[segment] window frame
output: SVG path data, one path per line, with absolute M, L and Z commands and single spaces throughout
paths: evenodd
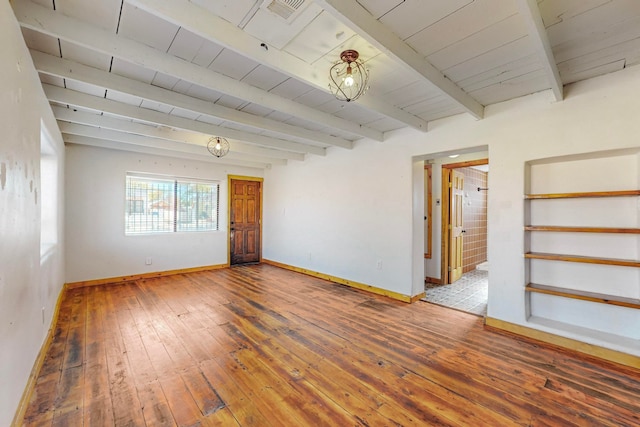
M 220 180 L 214 180 L 137 172 L 130 171 L 125 174 L 125 188 L 123 212 L 124 216 L 124 232 L 125 236 L 163 235 L 181 233 L 195 233 L 220 232 Z M 146 182 L 151 186 L 133 194 L 136 185 L 141 185 Z M 195 191 L 184 191 L 192 186 L 196 186 Z M 153 196 L 153 200 L 148 196 L 153 192 L 160 193 Z M 137 219 L 131 219 L 132 215 L 138 215 Z M 142 205 L 142 212 L 137 208 Z M 195 227 L 191 224 L 195 219 Z M 195 202 L 196 209 L 191 205 Z M 150 206 L 156 204 L 155 208 Z

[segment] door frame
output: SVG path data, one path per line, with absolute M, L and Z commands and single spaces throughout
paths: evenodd
M 260 237 L 259 262 L 262 263 L 262 240 L 263 228 L 262 224 L 263 216 L 263 196 L 264 178 L 260 177 L 245 176 L 239 175 L 228 175 L 227 178 L 227 261 L 226 266 L 231 267 L 231 249 L 232 251 L 231 242 L 231 199 L 232 195 L 231 186 L 233 180 L 250 181 L 260 182 L 260 187 L 259 198 L 260 202 L 259 215 L 259 231 Z
M 425 214 L 427 223 L 427 241 L 425 246 L 424 259 L 432 259 L 432 242 L 433 234 L 432 203 L 433 199 L 432 178 L 432 164 L 425 164 L 424 167 L 425 172 L 426 202 L 426 210 Z
M 441 208 L 441 224 L 442 228 L 441 233 L 441 284 L 449 284 L 450 276 L 449 272 L 450 262 L 449 246 L 450 232 L 449 227 L 451 222 L 450 217 L 450 189 L 449 185 L 451 181 L 451 170 L 456 169 L 489 164 L 489 158 L 454 163 L 442 164 L 442 177 Z

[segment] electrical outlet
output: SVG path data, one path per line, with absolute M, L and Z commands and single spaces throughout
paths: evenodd
M 44 326 L 45 320 L 45 307 L 43 306 L 41 311 L 42 315 L 42 323 Z
M 147 257 L 145 260 L 145 264 L 148 265 L 152 265 L 152 257 Z
M 381 270 L 382 268 L 382 260 L 377 260 L 376 264 L 376 268 L 377 270 Z

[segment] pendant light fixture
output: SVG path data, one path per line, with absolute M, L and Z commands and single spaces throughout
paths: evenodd
M 367 91 L 368 85 L 369 71 L 364 64 L 359 58 L 359 53 L 355 50 L 346 50 L 341 53 L 340 58 L 330 69 L 330 79 L 329 88 L 332 93 L 338 100 L 349 102 L 357 99 Z
M 230 146 L 228 140 L 224 138 L 220 137 L 210 137 L 207 144 L 207 148 L 210 153 L 219 158 L 224 156 L 229 152 Z

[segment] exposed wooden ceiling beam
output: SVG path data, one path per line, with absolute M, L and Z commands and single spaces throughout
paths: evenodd
M 186 147 L 186 144 L 178 144 L 176 150 L 170 149 L 143 146 L 115 141 L 76 135 L 63 134 L 63 140 L 67 143 L 92 146 L 101 148 L 112 149 L 130 152 L 135 152 L 169 157 L 174 158 L 181 158 L 220 164 L 232 165 L 263 169 L 267 169 L 271 168 L 271 163 L 263 163 L 237 159 L 229 158 L 226 156 L 219 158 L 212 156 L 207 157 L 200 154 L 195 154 L 179 150 L 181 145 Z
M 156 148 L 195 154 L 205 157 L 211 156 L 206 147 L 193 144 L 188 144 L 140 135 L 125 133 L 117 131 L 72 123 L 64 122 L 58 122 L 61 133 L 95 138 L 107 141 L 114 141 L 152 148 Z M 284 165 L 288 162 L 284 159 L 268 159 L 264 157 L 238 152 L 231 149 L 225 157 L 230 159 L 250 161 L 260 163 L 267 163 Z
M 155 49 L 138 42 L 122 37 L 28 1 L 22 1 L 11 3 L 17 18 L 21 26 L 96 51 L 124 60 L 147 69 L 156 71 L 225 94 L 309 121 L 331 127 L 358 136 L 366 137 L 379 141 L 383 141 L 383 133 L 373 129 L 332 115 L 263 90 Z
M 292 77 L 306 82 L 315 87 L 326 92 L 328 87 L 328 70 L 321 72 L 315 67 L 284 51 L 273 49 L 266 51 L 261 47 L 261 40 L 254 37 L 234 25 L 192 2 L 185 0 L 127 0 L 127 2 L 163 19 L 180 26 L 199 36 L 268 66 Z M 379 113 L 422 131 L 427 131 L 427 122 L 420 118 L 404 111 L 378 98 L 368 95 L 357 100 L 359 105 Z
M 331 145 L 351 149 L 353 145 L 352 141 L 318 132 L 290 125 L 222 106 L 203 100 L 137 81 L 131 79 L 37 51 L 31 50 L 30 52 L 36 68 L 40 73 L 77 81 L 151 101 L 183 109 L 194 113 L 222 119 L 254 128 L 256 132 L 267 130 L 275 132 L 286 138 L 291 138 L 300 142 L 312 142 L 316 144 Z
M 520 10 L 521 14 L 524 18 L 528 28 L 529 35 L 534 44 L 539 57 L 542 62 L 547 75 L 550 86 L 557 102 L 563 100 L 563 85 L 546 30 L 538 7 L 537 0 L 518 0 Z
M 58 121 L 127 133 L 200 146 L 206 146 L 211 135 L 194 132 L 157 127 L 134 122 L 100 114 L 90 113 L 57 106 L 52 106 L 53 113 Z M 287 151 L 265 148 L 236 141 L 230 141 L 233 152 L 276 159 L 304 160 L 304 154 Z
M 363 7 L 356 1 L 332 0 L 314 0 L 321 6 L 346 25 L 353 29 L 360 35 L 396 61 L 401 66 L 432 83 L 444 94 L 453 100 L 476 118 L 481 119 L 484 113 L 484 106 L 477 101 L 444 75 L 428 61 L 384 25 L 376 19 Z
M 47 98 L 51 101 L 114 115 L 125 118 L 130 118 L 156 125 L 160 125 L 234 139 L 268 147 L 302 153 L 325 155 L 326 151 L 324 148 L 290 141 L 282 140 L 261 135 L 249 134 L 245 132 L 171 115 L 122 103 L 78 92 L 47 84 L 42 84 Z

